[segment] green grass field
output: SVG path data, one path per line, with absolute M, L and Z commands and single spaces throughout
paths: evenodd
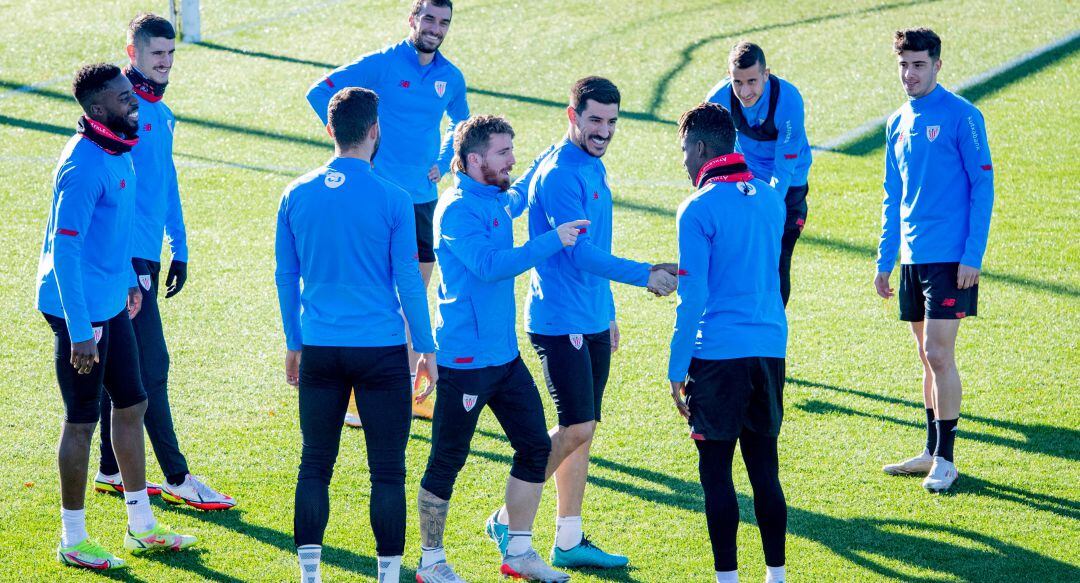
M 918 452 L 923 438 L 919 367 L 907 328 L 871 289 L 883 174 L 879 134 L 838 152 L 817 153 L 811 175 L 810 220 L 795 254 L 785 423 L 781 438 L 781 474 L 789 504 L 788 570 L 792 581 L 1080 581 L 1080 301 L 1080 170 L 1077 41 L 990 80 L 968 92 L 986 116 L 997 179 L 997 197 L 983 281 L 980 318 L 964 322 L 957 350 L 966 391 L 956 458 L 963 477 L 948 495 L 928 496 L 917 480 L 885 477 L 880 465 Z M 204 44 L 180 46 L 167 101 L 180 118 L 176 148 L 191 249 L 191 277 L 183 293 L 162 305 L 172 355 L 171 396 L 179 436 L 193 471 L 240 500 L 237 510 L 208 514 L 154 504 L 158 518 L 201 539 L 195 551 L 130 559 L 127 571 L 107 577 L 133 581 L 288 581 L 298 577 L 292 542 L 292 498 L 300 445 L 295 390 L 282 382 L 283 342 L 272 275 L 274 212 L 283 186 L 330 156 L 329 142 L 302 95 L 326 69 L 405 36 L 404 0 L 314 2 L 301 10 L 285 0 L 203 1 Z M 905 2 L 524 2 L 461 0 L 444 50 L 469 80 L 473 113 L 505 113 L 516 127 L 519 167 L 565 132 L 564 102 L 570 82 L 589 73 L 610 76 L 623 91 L 623 120 L 606 161 L 616 198 L 616 253 L 648 261 L 674 259 L 674 208 L 691 190 L 682 170 L 673 121 L 722 77 L 727 48 L 740 37 L 763 44 L 773 71 L 798 84 L 807 102 L 810 140 L 819 145 L 893 110 L 903 101 L 890 44 L 894 28 L 931 25 L 944 37 L 942 83 L 950 87 L 1080 29 L 1075 3 L 1045 0 Z M 0 24 L 0 204 L 0 347 L 0 581 L 90 581 L 102 576 L 60 567 L 52 557 L 60 527 L 55 449 L 63 415 L 51 363 L 51 333 L 34 308 L 34 276 L 51 192 L 50 173 L 80 111 L 69 94 L 70 76 L 81 63 L 122 58 L 124 26 L 137 9 L 163 9 L 164 1 L 41 0 L 27 3 L 0 2 L 5 17 Z M 629 570 L 573 573 L 575 581 L 710 581 L 712 569 L 694 449 L 667 393 L 666 356 L 675 302 L 616 284 L 624 346 L 615 357 L 586 500 L 585 529 L 601 546 L 631 555 Z M 492 416 L 485 412 L 470 461 L 459 479 L 447 529 L 447 551 L 467 580 L 495 581 L 498 555 L 483 535 L 483 519 L 499 502 L 511 452 Z M 336 470 L 323 566 L 326 580 L 372 580 L 375 569 L 362 434 L 348 430 Z M 410 512 L 405 577 L 420 556 L 414 497 L 429 447 L 430 423 L 416 420 L 408 452 Z M 745 475 L 737 461 L 736 482 L 743 503 L 739 553 L 744 581 L 762 581 L 764 568 Z M 91 534 L 119 552 L 125 515 L 118 499 L 89 493 L 87 506 Z M 554 490 L 548 487 L 537 522 L 535 545 L 545 554 L 553 538 Z M 523 343 L 527 364 L 538 375 L 535 353 Z M 147 477 L 161 479 L 151 460 Z

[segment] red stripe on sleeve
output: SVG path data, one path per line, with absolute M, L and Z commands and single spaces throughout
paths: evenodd
M 991 164 L 986 164 L 988 165 L 982 165 L 981 168 L 982 170 L 987 171 L 991 171 L 992 169 L 993 168 Z
M 798 157 L 797 154 L 785 154 L 784 157 L 784 159 L 788 160 L 795 159 Z
M 324 80 L 325 83 L 328 87 L 332 88 L 336 87 L 332 81 L 328 76 Z
M 683 269 L 679 269 L 677 273 L 677 275 L 682 276 L 687 276 L 688 274 L 688 272 L 687 271 Z
M 474 362 L 474 357 L 458 357 L 454 359 L 454 363 L 461 364 L 470 364 Z
M 57 234 L 71 236 L 77 236 L 78 232 L 73 230 L 67 229 L 58 229 Z

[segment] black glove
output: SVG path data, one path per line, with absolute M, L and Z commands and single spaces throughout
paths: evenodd
M 165 297 L 170 298 L 179 293 L 185 284 L 187 277 L 187 262 L 177 260 L 173 259 L 171 263 L 166 280 L 166 285 L 167 291 Z

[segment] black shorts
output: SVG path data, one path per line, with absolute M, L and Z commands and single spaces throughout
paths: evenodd
M 959 264 L 955 262 L 947 263 L 905 264 L 901 265 L 899 296 L 900 320 L 911 322 L 919 322 L 925 319 L 959 319 L 977 315 L 978 284 L 963 290 L 957 289 L 957 272 Z
M 610 370 L 611 350 L 610 331 L 589 334 L 577 334 L 553 336 L 530 333 L 530 339 L 541 361 L 547 386 L 557 410 L 559 425 L 565 427 L 591 421 L 600 421 L 602 398 Z
M 424 203 L 414 204 L 414 213 L 417 239 L 418 259 L 420 263 L 431 263 L 436 261 L 434 250 L 433 216 L 437 204 L 437 200 Z
M 442 499 L 449 500 L 458 474 L 465 462 L 480 414 L 485 406 L 489 407 L 499 422 L 515 452 L 510 474 L 517 479 L 531 483 L 544 483 L 547 460 L 551 449 L 542 402 L 532 374 L 518 356 L 510 363 L 476 369 L 457 369 L 440 366 L 432 428 L 432 444 L 427 466 L 421 485 L 427 490 Z
M 100 338 L 97 343 L 99 362 L 95 363 L 88 374 L 79 374 L 70 363 L 71 343 L 65 320 L 48 314 L 43 314 L 54 333 L 55 367 L 57 378 L 65 408 L 65 421 L 69 423 L 96 423 L 100 416 L 100 396 L 102 388 L 106 390 L 116 409 L 121 409 L 136 405 L 146 400 L 146 394 L 142 385 L 137 341 L 126 308 L 116 316 L 104 322 L 92 322 L 96 337 L 100 331 Z
M 783 414 L 783 388 L 785 380 L 785 358 L 747 357 L 743 358 L 716 360 L 691 359 L 686 387 L 686 398 L 690 413 L 689 425 L 692 438 L 700 440 L 735 440 L 746 430 L 774 437 L 779 435 Z

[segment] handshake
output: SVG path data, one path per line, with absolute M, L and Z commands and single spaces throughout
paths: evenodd
M 676 290 L 678 286 L 678 268 L 677 264 L 671 263 L 661 263 L 653 265 L 650 269 L 650 273 L 647 286 L 647 289 L 659 297 L 667 296 Z

